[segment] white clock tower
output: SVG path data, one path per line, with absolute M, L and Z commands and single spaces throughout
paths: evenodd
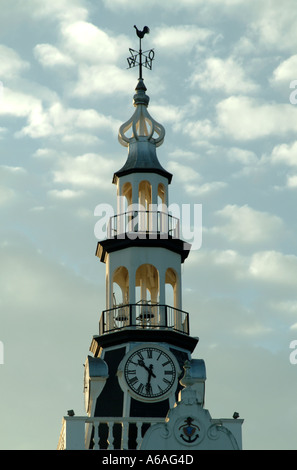
M 161 425 L 178 401 L 182 406 L 181 391 L 187 384 L 195 396 L 193 404 L 203 409 L 204 399 L 205 366 L 203 360 L 192 359 L 192 354 L 198 342 L 197 338 L 190 335 L 189 314 L 182 309 L 182 290 L 181 267 L 190 252 L 190 245 L 180 239 L 180 221 L 168 212 L 169 200 L 169 186 L 173 176 L 161 166 L 155 150 L 163 143 L 165 132 L 163 126 L 154 120 L 148 112 L 149 99 L 142 75 L 142 65 L 149 65 L 153 55 L 152 50 L 147 57 L 141 50 L 141 40 L 148 28 L 137 32 L 140 39 L 140 51 L 133 56 L 133 65 L 138 64 L 140 72 L 133 100 L 135 110 L 132 117 L 119 128 L 119 142 L 129 150 L 126 162 L 113 176 L 113 183 L 117 189 L 117 214 L 110 219 L 106 239 L 98 242 L 96 255 L 106 267 L 106 305 L 99 322 L 99 334 L 93 337 L 90 348 L 92 356 L 88 356 L 85 364 L 84 389 L 87 419 L 70 416 L 65 418 L 67 425 L 80 430 L 86 425 L 84 448 L 139 449 L 148 428 L 152 431 L 154 425 Z M 179 417 L 183 437 L 178 445 L 198 443 L 198 426 L 193 413 L 184 419 Z M 75 445 L 76 439 L 70 435 L 67 446 L 64 432 L 64 448 Z M 185 363 L 188 381 L 180 382 L 184 374 Z

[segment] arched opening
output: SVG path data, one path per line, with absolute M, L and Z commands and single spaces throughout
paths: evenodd
M 159 183 L 158 188 L 158 208 L 161 207 L 163 206 L 161 205 L 165 205 L 167 204 L 166 191 L 165 187 L 163 183 Z M 159 210 L 161 210 L 160 208 Z
M 126 212 L 128 206 L 132 204 L 132 186 L 130 182 L 126 182 L 123 186 L 122 189 L 121 196 L 125 198 L 124 201 L 124 203 L 123 212 Z
M 165 278 L 165 295 L 166 305 L 169 305 L 175 307 L 173 308 L 178 308 L 177 289 L 177 275 L 174 269 L 170 268 L 169 267 L 166 271 Z
M 132 202 L 132 185 L 130 182 L 126 182 L 122 187 L 117 210 L 118 214 L 116 218 L 117 223 L 116 224 L 116 232 L 118 235 L 126 232 L 129 220 L 128 209 Z
M 151 210 L 152 198 L 152 186 L 148 181 L 144 180 L 139 183 L 139 204 L 140 206 L 138 216 L 139 230 L 145 232 L 150 231 L 151 225 L 151 219 L 149 211 Z
M 112 281 L 113 295 L 113 305 L 114 307 L 125 304 L 129 303 L 129 274 L 127 268 L 123 266 L 119 266 L 114 272 Z
M 149 207 L 152 203 L 152 189 L 151 185 L 148 181 L 144 180 L 139 183 L 139 203 L 147 212 L 150 208 Z
M 156 306 L 159 301 L 159 274 L 157 269 L 152 264 L 144 264 L 139 266 L 136 272 L 135 282 L 136 292 L 135 296 L 136 300 L 136 317 L 142 324 L 151 325 L 158 322 L 158 307 Z
M 129 275 L 128 270 L 124 266 L 120 266 L 114 271 L 112 280 L 113 304 L 113 312 L 111 313 L 114 323 L 113 327 L 120 328 L 127 325 L 129 320 Z

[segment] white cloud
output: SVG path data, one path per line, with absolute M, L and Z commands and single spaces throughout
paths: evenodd
M 176 126 L 178 130 L 179 129 L 185 134 L 190 136 L 196 143 L 205 139 L 213 138 L 217 138 L 220 134 L 220 129 L 214 125 L 210 119 L 205 118 L 205 119 L 194 121 L 187 121 L 180 123 Z
M 185 113 L 185 110 L 180 107 L 169 104 L 165 104 L 163 105 L 159 104 L 155 104 L 151 106 L 150 105 L 149 112 L 152 117 L 156 118 L 157 121 L 163 123 L 177 123 L 181 121 L 184 117 Z
M 91 154 L 85 154 L 74 158 L 69 156 L 64 158 L 58 162 L 58 169 L 54 170 L 53 175 L 54 183 L 65 184 L 69 184 L 75 187 L 82 188 L 106 188 L 111 189 L 111 182 L 114 169 L 114 162 L 98 155 L 90 153 Z
M 228 159 L 232 162 L 238 162 L 244 165 L 254 165 L 258 163 L 258 159 L 255 153 L 251 151 L 244 149 L 233 147 L 231 147 L 231 148 L 227 150 L 227 155 Z
M 18 75 L 23 71 L 31 67 L 28 61 L 23 60 L 15 50 L 4 45 L 0 45 L 0 55 L 1 59 L 0 64 L 0 76 L 2 80 L 15 78 Z
M 89 22 L 83 21 L 77 21 L 66 25 L 62 28 L 63 44 L 63 48 L 74 57 L 78 58 L 80 60 L 92 64 L 105 64 L 118 62 L 120 58 L 124 57 L 123 53 L 127 54 L 130 44 L 126 36 L 122 35 L 115 36 L 113 35 L 108 35 L 106 32 Z
M 175 159 L 186 159 L 191 160 L 196 159 L 198 158 L 198 154 L 192 151 L 179 148 L 176 148 L 175 150 L 169 153 L 169 156 Z
M 12 201 L 15 196 L 15 191 L 12 189 L 1 185 L 0 188 L 0 206 Z
M 273 72 L 272 82 L 280 83 L 284 82 L 288 84 L 288 87 L 291 81 L 297 78 L 297 55 L 295 54 L 280 63 L 280 64 Z
M 291 167 L 293 167 L 297 166 L 297 141 L 295 141 L 289 144 L 286 143 L 280 144 L 274 147 L 272 152 L 271 155 L 271 162 L 274 164 L 285 164 Z
M 102 95 L 110 95 L 120 92 L 127 94 L 127 90 L 134 90 L 136 83 L 132 75 L 128 74 L 123 70 L 112 64 L 107 64 L 103 67 L 102 65 L 89 65 L 83 64 L 79 66 L 77 83 L 74 83 L 72 89 L 71 94 L 81 97 L 93 96 L 97 94 Z
M 91 130 L 97 129 L 99 131 L 103 129 L 110 129 L 114 131 L 118 128 L 118 122 L 109 116 L 105 116 L 92 109 L 83 109 L 67 108 L 57 101 L 51 105 L 46 111 L 40 103 L 28 112 L 28 125 L 23 128 L 19 135 L 28 135 L 33 138 L 57 135 L 62 136 L 64 140 L 67 140 L 67 136 L 70 136 L 72 141 L 75 136 L 71 136 L 73 132 L 77 132 L 78 129 Z M 90 140 L 94 143 L 94 138 Z
M 26 117 L 31 113 L 36 110 L 41 110 L 42 105 L 40 100 L 28 94 L 23 93 L 15 91 L 5 87 L 1 103 L 0 110 L 0 115 L 10 115 L 18 117 Z
M 192 195 L 193 196 L 197 195 L 199 196 L 209 194 L 215 192 L 224 188 L 227 187 L 227 183 L 226 183 L 222 181 L 213 181 L 207 183 L 191 185 L 191 184 L 187 185 L 186 188 L 187 193 Z
M 256 4 L 254 12 L 254 20 L 251 21 L 249 30 L 252 36 L 258 40 L 261 47 L 266 49 L 271 49 L 280 51 L 289 50 L 296 50 L 297 41 L 296 34 L 296 23 L 297 17 L 296 4 L 294 0 L 287 0 L 283 3 L 276 0 L 265 0 Z
M 198 84 L 202 89 L 208 91 L 217 90 L 228 94 L 237 93 L 247 93 L 256 91 L 258 89 L 258 85 L 249 79 L 246 75 L 243 66 L 239 64 L 232 56 L 224 60 L 218 57 L 210 57 L 205 60 L 197 69 L 190 78 L 190 83 L 194 86 Z
M 249 269 L 250 275 L 255 279 L 266 281 L 285 286 L 297 288 L 297 257 L 294 255 L 286 255 L 282 253 L 274 251 L 266 251 L 255 253 L 252 257 Z
M 49 2 L 40 2 L 40 0 L 30 0 L 30 2 L 27 2 L 30 13 L 33 17 L 40 18 L 44 18 L 51 19 L 68 22 L 78 20 L 83 20 L 87 19 L 88 15 L 88 11 L 85 7 L 86 2 L 83 0 L 52 0 Z M 28 6 L 23 5 L 24 10 Z
M 227 135 L 236 140 L 248 140 L 271 136 L 283 135 L 292 132 L 296 132 L 297 122 L 297 109 L 290 104 L 259 104 L 256 100 L 243 96 L 232 96 L 220 102 L 217 106 L 217 118 L 222 131 Z
M 69 200 L 77 198 L 82 196 L 85 193 L 82 191 L 77 191 L 68 189 L 65 189 L 61 190 L 51 190 L 48 192 L 49 196 L 58 199 Z
M 196 12 L 198 6 L 204 6 L 204 0 L 184 0 L 181 2 L 178 0 L 174 0 L 161 2 L 158 0 L 151 0 L 149 4 L 148 4 L 146 0 L 113 0 L 112 2 L 109 0 L 103 0 L 105 7 L 117 12 L 118 9 L 128 9 L 130 12 L 132 8 L 133 11 L 142 10 L 148 8 L 149 5 L 152 8 L 157 8 L 166 10 L 170 10 L 170 12 L 178 12 L 182 9 L 183 10 L 187 9 L 192 10 Z M 245 3 L 244 0 L 209 0 L 209 3 L 215 6 L 230 7 L 238 5 Z
M 265 212 L 258 211 L 247 206 L 227 205 L 221 210 L 217 211 L 217 215 L 228 222 L 224 225 L 210 228 L 210 232 L 219 234 L 231 241 L 248 244 L 261 243 L 265 242 L 278 235 L 283 227 L 283 222 L 279 217 Z
M 73 66 L 75 63 L 73 59 L 60 51 L 58 48 L 49 44 L 39 44 L 35 46 L 34 51 L 35 56 L 40 63 L 45 67 L 64 66 Z
M 186 183 L 190 183 L 188 182 L 194 181 L 196 182 L 200 180 L 200 176 L 198 172 L 197 172 L 190 166 L 184 165 L 174 161 L 170 161 L 168 165 L 168 170 L 174 174 L 176 179 L 181 182 Z
M 287 187 L 292 188 L 297 188 L 297 175 L 291 175 L 287 177 Z
M 214 34 L 209 30 L 204 28 L 200 28 L 192 25 L 187 25 L 169 26 L 163 25 L 154 32 L 153 42 L 154 46 L 160 49 L 165 48 L 167 49 L 167 53 L 176 54 L 181 52 L 184 53 L 188 53 L 192 48 L 196 46 L 200 43 L 203 43 Z

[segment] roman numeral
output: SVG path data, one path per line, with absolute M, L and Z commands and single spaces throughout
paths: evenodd
M 152 350 L 148 349 L 147 352 L 147 358 L 151 359 L 152 357 Z
M 129 380 L 129 382 L 132 386 L 133 385 L 138 381 L 138 378 L 135 376 L 136 377 L 131 378 L 131 380 Z
M 164 367 L 169 364 L 170 364 L 170 361 L 169 360 L 164 363 L 162 363 L 163 368 Z
M 163 372 L 165 373 L 163 374 L 168 375 L 173 375 L 173 371 L 171 370 L 167 370 Z
M 144 388 L 144 385 L 140 383 L 140 384 L 137 390 L 138 393 L 142 393 Z

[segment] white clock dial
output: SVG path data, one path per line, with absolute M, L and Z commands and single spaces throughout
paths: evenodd
M 176 366 L 174 360 L 169 353 L 157 347 L 147 346 L 138 349 L 131 354 L 126 361 L 124 368 L 124 376 L 130 390 L 138 397 L 149 401 L 164 398 L 171 392 L 176 383 L 177 375 Z

